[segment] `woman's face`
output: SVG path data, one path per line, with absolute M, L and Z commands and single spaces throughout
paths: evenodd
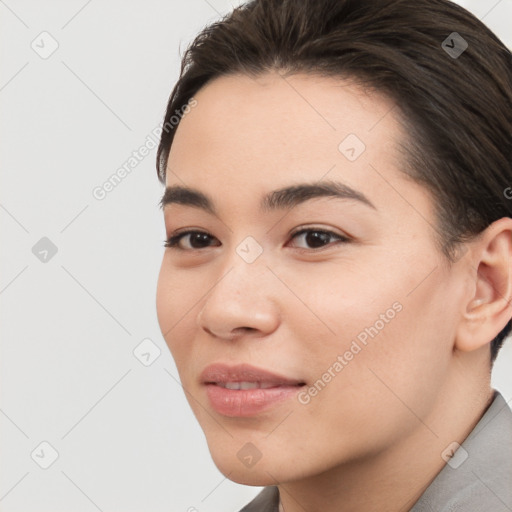
M 425 426 L 418 419 L 426 419 L 440 398 L 450 364 L 463 290 L 457 264 L 449 269 L 434 244 L 434 210 L 429 194 L 398 170 L 400 159 L 396 148 L 403 136 L 389 100 L 363 92 L 347 81 L 304 75 L 265 74 L 256 79 L 240 75 L 218 78 L 201 89 L 195 97 L 197 104 L 181 120 L 170 152 L 165 185 L 176 190 L 168 194 L 164 212 L 167 237 L 174 237 L 174 246 L 165 249 L 157 290 L 157 310 L 160 327 L 174 358 L 188 400 L 206 436 L 213 459 L 220 470 L 233 481 L 253 485 L 268 485 L 316 475 L 343 463 L 374 456 Z

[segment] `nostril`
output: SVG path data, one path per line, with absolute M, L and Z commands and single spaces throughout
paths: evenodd
M 231 333 L 234 338 L 238 335 L 245 334 L 258 331 L 258 329 L 256 328 L 251 327 L 247 327 L 243 326 L 245 327 L 239 327 L 232 329 Z

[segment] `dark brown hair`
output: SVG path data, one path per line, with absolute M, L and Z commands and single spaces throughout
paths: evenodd
M 237 8 L 227 16 L 203 29 L 188 48 L 183 57 L 180 77 L 171 93 L 164 120 L 164 125 L 208 82 L 222 75 L 240 73 L 254 76 L 269 71 L 311 73 L 350 79 L 386 95 L 394 101 L 408 128 L 408 140 L 401 143 L 404 155 L 403 171 L 427 189 L 435 200 L 437 223 L 437 241 L 448 262 L 454 263 L 459 248 L 498 219 L 512 216 L 512 202 L 505 192 L 512 183 L 512 55 L 500 40 L 481 22 L 466 10 L 447 0 L 253 0 Z M 164 183 L 169 152 L 178 123 L 163 131 L 157 154 L 157 169 L 159 180 Z M 491 343 L 491 364 L 512 327 L 511 320 Z

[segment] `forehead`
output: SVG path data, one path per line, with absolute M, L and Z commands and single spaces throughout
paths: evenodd
M 170 151 L 165 184 L 191 186 L 214 194 L 235 192 L 241 200 L 263 195 L 270 190 L 300 182 L 326 179 L 339 180 L 373 198 L 381 197 L 383 201 L 397 199 L 397 189 L 389 184 L 406 177 L 399 169 L 401 162 L 397 147 L 404 139 L 394 103 L 384 95 L 366 91 L 353 82 L 337 78 L 306 74 L 283 76 L 275 72 L 253 77 L 239 74 L 219 77 L 200 89 L 195 96 L 197 105 L 184 116 L 179 125 Z M 415 186 L 408 180 L 402 187 Z
M 286 75 L 276 72 L 269 72 L 255 76 L 250 76 L 243 74 L 233 74 L 219 77 L 206 84 L 195 95 L 198 105 L 186 118 L 198 117 L 199 112 L 217 123 L 217 127 L 221 127 L 223 119 L 242 119 L 242 113 L 250 113 L 252 121 L 268 123 L 286 113 L 285 121 L 306 120 L 326 130 L 340 130 L 350 126 L 366 130 L 371 129 L 380 118 L 393 107 L 394 103 L 385 96 L 374 91 L 365 90 L 356 84 L 354 80 L 301 73 Z M 268 111 L 274 112 L 274 116 L 268 117 Z
M 258 76 L 232 75 L 217 78 L 199 90 L 195 97 L 197 104 L 180 122 L 169 154 L 169 167 L 193 169 L 208 160 L 210 167 L 215 165 L 239 171 L 252 165 L 283 173 L 285 167 L 293 167 L 296 173 L 301 167 L 314 163 L 335 165 L 341 157 L 356 166 L 355 158 L 361 154 L 364 162 L 369 155 L 380 159 L 385 152 L 391 159 L 392 149 L 400 136 L 398 124 L 393 115 L 393 102 L 380 95 L 367 93 L 352 83 L 336 78 L 299 74 L 286 77 L 274 72 Z M 343 141 L 346 141 L 348 153 L 343 154 Z

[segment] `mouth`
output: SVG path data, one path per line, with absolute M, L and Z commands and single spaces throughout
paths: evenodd
M 295 396 L 306 383 L 302 380 L 290 378 L 259 368 L 244 364 L 233 366 L 222 364 L 215 364 L 207 367 L 201 374 L 201 382 L 206 388 L 206 393 L 213 410 L 222 415 L 232 417 L 247 417 L 257 415 Z

